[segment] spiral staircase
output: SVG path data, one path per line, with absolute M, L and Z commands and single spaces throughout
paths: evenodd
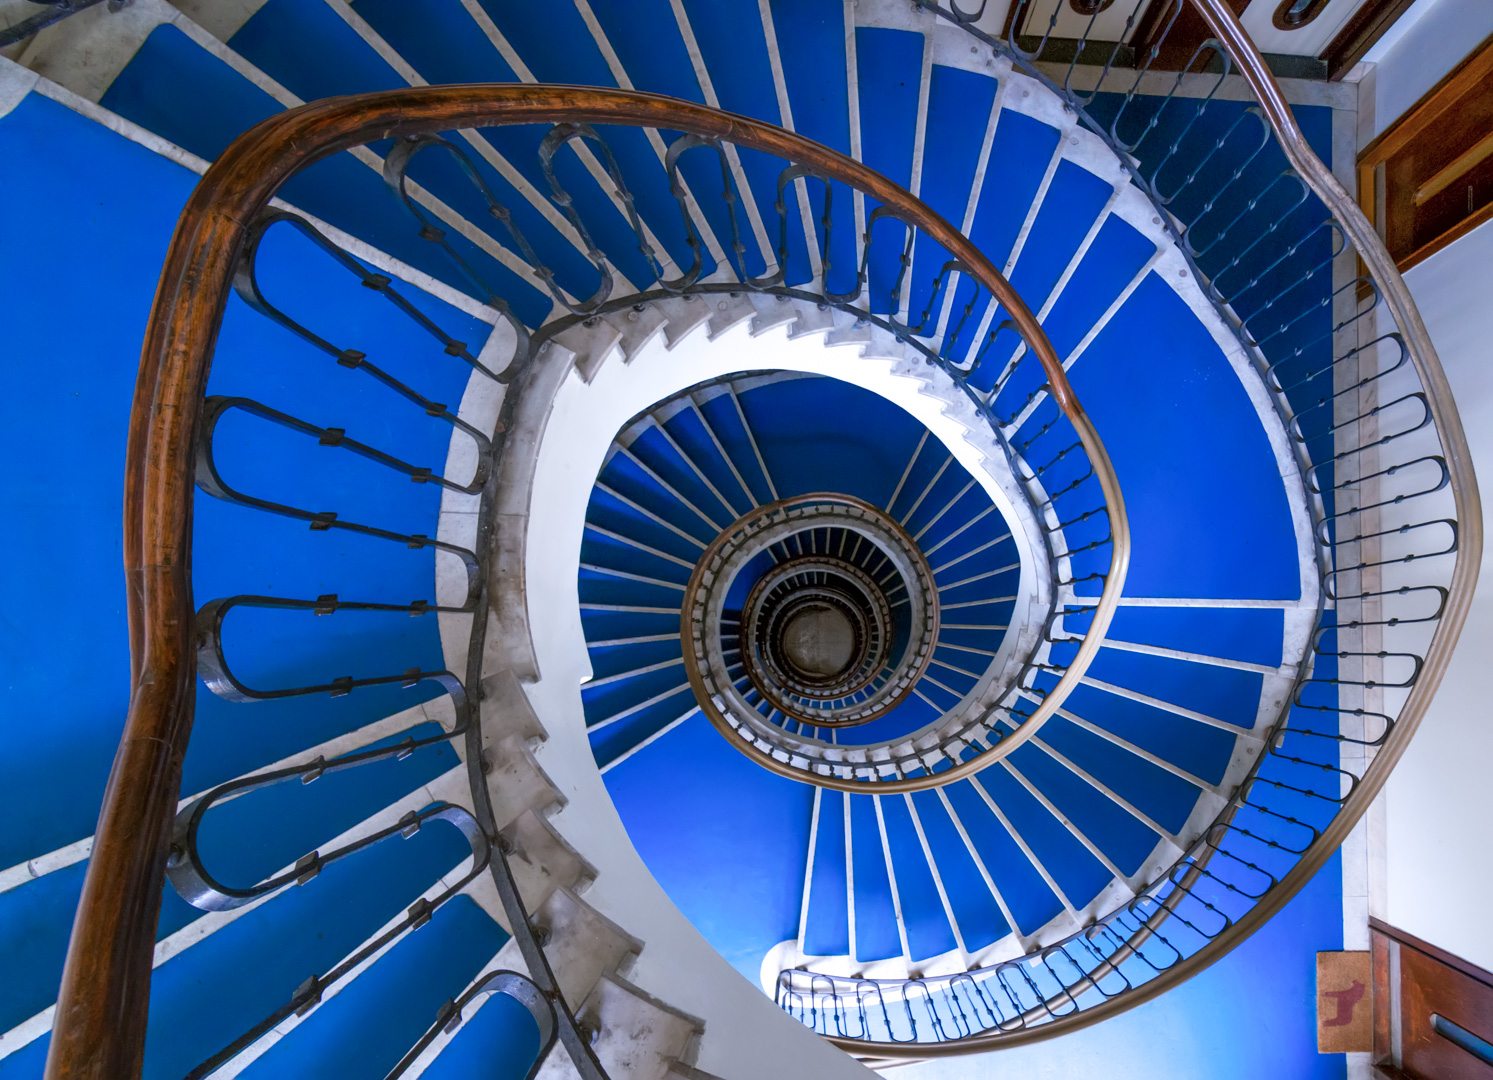
M 1223 2 L 1166 0 L 1160 20 L 1201 14 L 1213 34 L 1177 72 L 1124 45 L 1149 3 L 1019 5 L 1013 23 L 953 4 L 815 0 L 403 4 L 392 0 L 136 0 L 71 12 L 0 57 L 0 172 L 66 213 L 19 217 L 12 240 L 26 284 L 17 355 L 70 357 L 22 372 L 16 446 L 52 446 L 72 486 L 25 482 L 30 515 L 84 514 L 85 530 L 19 529 L 13 565 L 66 565 L 65 604 L 46 575 L 16 582 L 15 608 L 51 611 L 48 633 L 15 642 L 20 701 L 59 704 L 0 771 L 11 829 L 0 862 L 0 1076 L 721 1076 L 830 1075 L 1059 1037 L 1156 998 L 1226 955 L 1308 884 L 1368 807 L 1422 715 L 1462 625 L 1482 550 L 1476 480 L 1435 353 L 1387 255 L 1330 172 L 1324 110 L 1292 109 Z M 82 252 L 97 314 L 61 313 Z M 122 504 L 127 588 L 121 601 L 112 536 Z

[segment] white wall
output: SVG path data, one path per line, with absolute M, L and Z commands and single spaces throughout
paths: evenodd
M 1488 0 L 1418 0 L 1364 58 L 1372 64 L 1372 110 L 1367 100 L 1360 103 L 1366 123 L 1365 140 L 1376 135 L 1406 111 L 1493 31 L 1493 3 Z
M 1483 967 L 1493 969 L 1493 922 L 1487 917 L 1493 886 L 1493 714 L 1488 659 L 1493 656 L 1493 556 L 1485 549 L 1479 586 L 1463 634 L 1445 679 L 1409 749 L 1390 777 L 1383 799 L 1381 840 L 1375 861 L 1381 877 L 1373 904 L 1374 914 L 1388 922 Z M 1493 254 L 1493 224 L 1489 222 L 1408 271 L 1406 278 L 1438 349 L 1457 402 L 1482 487 L 1484 532 L 1489 530 L 1493 475 L 1493 304 L 1489 288 Z
M 1426 718 L 1375 807 L 1371 830 L 1371 912 L 1378 917 L 1484 967 L 1493 968 L 1493 927 L 1485 916 L 1493 889 L 1493 774 L 1493 720 L 1486 705 L 1490 690 L 1484 658 L 1493 654 L 1493 559 L 1485 551 L 1480 584 L 1456 654 Z M 1405 278 L 1425 319 L 1451 383 L 1483 488 L 1485 533 L 1493 479 L 1493 313 L 1488 268 L 1493 265 L 1493 223 L 1467 235 L 1409 271 Z M 1361 146 L 1394 122 L 1493 31 L 1493 3 L 1488 0 L 1418 0 L 1366 57 L 1371 64 L 1360 101 Z

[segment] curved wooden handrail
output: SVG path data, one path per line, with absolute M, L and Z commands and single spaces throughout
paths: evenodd
M 877 510 L 864 500 L 847 494 L 827 492 L 813 492 L 760 505 L 728 526 L 700 555 L 685 589 L 685 598 L 681 605 L 681 641 L 691 641 L 693 597 L 697 596 L 708 568 L 715 564 L 719 553 L 748 521 L 797 506 L 818 504 L 845 507 L 864 514 L 877 515 Z M 715 703 L 701 672 L 700 657 L 687 646 L 683 652 L 686 676 L 702 711 L 721 734 L 739 750 L 764 767 L 791 778 L 804 779 L 803 774 L 784 765 L 736 736 L 732 726 Z M 913 558 L 926 581 L 932 581 L 932 572 L 913 539 L 900 524 L 887 518 L 882 521 L 882 527 L 901 541 L 905 554 Z M 878 707 L 878 717 L 911 695 L 916 678 L 911 678 L 903 689 Z M 860 717 L 848 723 L 809 717 L 794 717 L 808 720 L 820 727 L 828 728 L 856 726 L 869 721 Z M 932 640 L 937 638 L 938 616 L 935 611 L 930 622 Z M 917 677 L 922 676 L 932 652 L 916 666 Z M 764 692 L 755 674 L 749 671 L 748 675 L 760 693 Z M 759 580 L 751 592 L 756 593 L 764 586 L 765 578 Z M 743 610 L 753 610 L 750 596 Z M 836 786 L 830 782 L 821 786 Z
M 817 772 L 786 763 L 737 734 L 729 718 L 708 689 L 698 658 L 690 648 L 685 649 L 685 675 L 703 715 L 732 746 L 761 767 L 787 779 L 844 792 L 883 795 L 917 792 L 943 786 L 979 773 L 1024 745 L 1057 710 L 1080 682 L 1103 641 L 1126 576 L 1130 546 L 1127 520 L 1122 512 L 1116 515 L 1114 554 L 1103 597 L 1095 607 L 1098 632 L 1091 630 L 1081 641 L 1075 657 L 1040 704 L 1011 733 L 977 755 L 942 770 L 918 776 L 863 780 Z M 690 641 L 691 599 L 697 595 L 718 551 L 730 537 L 736 525 L 727 528 L 701 555 L 685 588 L 685 598 L 681 613 L 681 633 L 684 641 Z M 815 492 L 767 506 L 782 506 L 799 501 L 835 502 L 863 509 L 870 505 L 850 496 Z M 1087 449 L 1090 439 L 1100 445 L 1086 414 L 1072 419 Z M 1117 504 L 1121 497 L 1111 469 L 1096 469 L 1096 474 L 1111 481 L 1104 484 L 1107 506 L 1112 496 Z
M 415 88 L 322 100 L 273 116 L 239 137 L 206 172 L 181 214 L 165 260 L 144 341 L 130 423 L 126 461 L 124 537 L 131 653 L 131 702 L 107 788 L 64 970 L 47 1066 L 51 1080 L 113 1080 L 138 1075 L 142 1064 L 154 940 L 169 836 L 192 719 L 195 693 L 191 572 L 192 456 L 204 389 L 231 282 L 253 220 L 289 176 L 317 160 L 369 142 L 430 132 L 533 123 L 581 122 L 654 127 L 712 137 L 808 165 L 877 199 L 939 244 L 997 299 L 1044 368 L 1051 395 L 1078 432 L 1103 487 L 1113 523 L 1113 568 L 1075 669 L 1096 651 L 1116 604 L 1130 550 L 1127 521 L 1112 467 L 1037 319 L 995 266 L 959 230 L 887 178 L 834 150 L 765 123 L 659 95 L 568 86 L 459 85 Z
M 991 1032 L 950 1042 L 897 1045 L 829 1036 L 830 1041 L 856 1056 L 904 1061 L 966 1054 L 1037 1041 L 1084 1028 L 1157 997 L 1207 968 L 1238 946 L 1288 903 L 1330 858 L 1377 797 L 1393 767 L 1402 756 L 1439 686 L 1468 613 L 1480 570 L 1483 542 L 1481 501 L 1468 445 L 1444 370 L 1411 295 L 1387 250 L 1359 207 L 1309 145 L 1273 73 L 1226 0 L 1187 0 L 1203 17 L 1215 39 L 1249 85 L 1287 159 L 1347 234 L 1407 342 L 1413 365 L 1424 389 L 1447 463 L 1459 530 L 1459 545 L 1445 609 L 1427 651 L 1423 669 L 1402 706 L 1392 732 L 1338 812 L 1310 848 L 1270 891 L 1200 950 L 1127 992 L 1047 1022 L 1010 1032 Z

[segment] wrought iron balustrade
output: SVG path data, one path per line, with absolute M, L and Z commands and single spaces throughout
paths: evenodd
M 866 785 L 931 786 L 1004 755 L 1057 706 L 1096 652 L 1123 584 L 1130 544 L 1118 482 L 1037 318 L 980 250 L 905 191 L 836 152 L 762 123 L 651 95 L 560 87 L 431 87 L 320 102 L 274 117 L 240 139 L 209 172 L 184 213 L 166 263 L 142 358 L 129 446 L 126 530 L 134 690 L 74 933 L 49 1065 L 52 1076 L 133 1076 L 140 1068 L 159 887 L 167 870 L 206 905 L 283 887 L 281 876 L 231 889 L 212 884 L 190 834 L 214 797 L 175 813 L 197 677 L 229 698 L 344 694 L 369 685 L 437 687 L 456 719 L 439 737 L 463 748 L 471 804 L 450 810 L 472 843 L 471 873 L 490 874 L 536 986 L 555 1007 L 557 1035 L 585 1077 L 601 1071 L 558 988 L 493 822 L 477 697 L 491 597 L 483 563 L 504 426 L 531 357 L 568 325 L 663 298 L 760 293 L 841 310 L 917 352 L 965 394 L 999 440 L 1044 401 L 1058 406 L 1039 433 L 1004 449 L 1029 490 L 1053 572 L 1043 640 L 1018 684 L 1033 693 L 992 741 L 917 768 L 855 778 Z M 1392 264 L 1351 200 L 1312 151 L 1267 69 L 1222 0 L 1170 0 L 1168 27 L 1191 2 L 1215 34 L 1179 73 L 1154 70 L 1166 35 L 1144 57 L 1089 39 L 1101 11 L 1061 41 L 1057 13 L 1040 39 L 994 37 L 973 25 L 984 10 L 919 3 L 1054 92 L 1125 164 L 1270 393 L 1308 487 L 1320 601 L 1297 681 L 1251 774 L 1195 845 L 1145 892 L 1066 940 L 984 971 L 887 983 L 784 971 L 778 989 L 782 1008 L 852 1052 L 874 1059 L 972 1052 L 1067 1032 L 1153 998 L 1221 957 L 1291 898 L 1337 847 L 1377 793 L 1427 707 L 1467 613 L 1482 547 L 1479 501 L 1464 437 L 1432 345 Z M 193 481 L 207 495 L 332 531 L 454 556 L 466 570 L 465 596 L 397 603 L 369 596 L 195 598 L 191 587 Z M 513 336 L 514 357 L 499 367 L 419 313 L 393 283 L 297 214 L 266 209 L 287 179 L 322 156 L 386 141 L 385 177 L 420 232 Z M 216 335 L 232 293 L 355 378 L 366 379 L 470 443 L 476 467 L 458 476 L 352 437 L 339 421 L 313 421 L 249 398 L 206 394 Z M 450 363 L 508 389 L 495 433 L 484 431 L 380 362 L 294 318 L 255 275 L 259 245 L 277 229 L 295 229 L 423 329 Z M 467 547 L 235 485 L 215 464 L 219 419 L 239 413 L 386 470 L 390 478 L 479 495 L 482 509 L 476 541 Z M 413 667 L 292 687 L 260 686 L 236 674 L 221 632 L 235 608 L 305 615 L 470 618 L 469 666 L 461 673 Z M 498 131 L 523 131 L 546 205 L 521 207 L 501 198 L 482 149 Z M 398 745 L 226 780 L 235 791 L 400 757 Z M 616 133 L 640 128 L 673 133 L 655 174 L 624 169 Z M 540 259 L 534 228 L 563 232 L 575 257 L 553 266 Z M 538 317 L 516 315 L 515 281 L 549 305 Z M 475 213 L 456 221 L 433 193 L 459 190 Z M 302 875 L 358 850 L 309 853 Z M 404 933 L 437 912 L 444 895 L 405 919 Z M 942 250 L 933 261 L 910 254 L 928 240 Z M 1145 4 L 1126 0 L 1129 33 Z M 348 971 L 318 973 L 308 994 Z
M 1251 770 L 1211 827 L 1148 890 L 1064 940 L 989 968 L 951 976 L 888 981 L 851 980 L 790 969 L 779 976 L 778 1000 L 786 1012 L 866 1059 L 902 1059 L 974 1052 L 1070 1032 L 1157 996 L 1224 956 L 1295 895 L 1339 847 L 1378 793 L 1428 707 L 1461 630 L 1476 582 L 1483 544 L 1480 501 L 1465 437 L 1433 345 L 1394 264 L 1353 200 L 1312 148 L 1279 85 L 1225 0 L 1126 0 L 1082 17 L 1058 3 L 1033 34 L 1022 34 L 1035 0 L 1016 0 L 1005 37 L 978 27 L 987 7 L 919 0 L 917 4 L 1060 95 L 1075 117 L 1114 151 L 1188 261 L 1189 267 L 1272 397 L 1307 489 L 1319 600 L 1296 679 Z M 1204 18 L 1213 38 L 1185 51 L 1181 71 L 1158 67 L 1180 15 L 1188 5 Z M 1157 31 L 1143 51 L 1129 44 L 1144 17 Z
M 486 777 L 479 693 L 491 595 L 485 564 L 498 465 L 525 368 L 550 338 L 578 320 L 667 296 L 765 293 L 841 309 L 917 351 L 963 392 L 1002 438 L 995 402 L 1010 378 L 1022 376 L 1026 403 L 1051 401 L 1053 416 L 1024 446 L 1006 446 L 1049 548 L 1051 609 L 1026 673 L 1044 672 L 1049 681 L 1000 718 L 1009 734 L 961 751 L 960 769 L 995 761 L 1054 710 L 1096 651 L 1124 579 L 1129 533 L 1114 471 L 1036 318 L 984 254 L 914 197 L 859 163 L 784 130 L 700 106 L 646 94 L 546 86 L 453 86 L 405 90 L 313 103 L 269 119 L 237 140 L 207 172 L 183 213 L 166 260 L 143 351 L 128 445 L 125 526 L 133 684 L 130 711 L 99 825 L 67 964 L 48 1065 L 50 1076 L 134 1076 L 140 1071 L 161 876 L 168 875 L 188 901 L 213 911 L 266 901 L 333 864 L 436 823 L 455 825 L 471 846 L 456 883 L 435 890 L 341 964 L 313 974 L 276 1010 L 197 1068 L 205 1076 L 294 1014 L 304 1014 L 376 952 L 430 921 L 466 883 L 488 875 L 535 986 L 554 1009 L 557 1035 L 583 1077 L 603 1073 L 543 951 L 544 936 L 520 897 Z M 197 832 L 217 804 L 255 791 L 408 758 L 415 749 L 446 743 L 462 751 L 468 790 L 459 798 L 372 825 L 361 838 L 311 851 L 289 867 L 245 884 L 227 885 L 208 870 Z M 370 541 L 455 558 L 465 570 L 462 595 L 401 602 L 370 596 L 193 596 L 193 499 L 202 495 L 306 525 L 316 535 L 355 534 Z M 513 343 L 513 356 L 501 365 L 442 329 L 386 275 L 341 247 L 311 220 L 268 204 L 297 171 L 336 152 L 393 139 L 384 175 L 421 237 L 442 251 Z M 437 694 L 452 718 L 440 733 L 417 734 L 232 778 L 177 812 L 197 678 L 229 701 L 341 696 L 381 686 Z M 311 348 L 340 377 L 376 387 L 412 417 L 442 425 L 470 449 L 459 476 L 350 435 L 354 418 L 307 418 L 244 395 L 209 395 L 206 385 L 227 306 L 240 303 Z M 493 431 L 475 425 L 391 366 L 295 313 L 306 298 L 279 296 L 260 279 L 262 245 L 286 229 L 306 240 L 431 339 L 443 363 L 506 390 Z M 475 540 L 464 545 L 296 499 L 232 477 L 220 454 L 227 418 L 264 425 L 383 471 L 394 484 L 423 483 L 481 499 Z M 282 618 L 466 618 L 471 630 L 465 671 L 419 664 L 359 676 L 329 673 L 298 685 L 267 685 L 235 666 L 224 632 L 250 611 Z M 535 210 L 502 203 L 470 141 L 510 129 L 525 131 L 550 194 L 538 217 L 561 226 L 588 267 L 545 265 L 526 232 Z M 608 139 L 640 127 L 677 133 L 652 177 L 625 176 Z M 909 313 L 908 253 L 919 237 L 943 249 L 925 311 Z M 432 162 L 456 170 L 483 224 L 453 220 L 430 190 L 440 182 Z M 679 215 L 669 249 L 639 209 L 638 187 L 663 184 Z M 739 180 L 741 159 L 773 162 L 778 197 L 765 221 Z M 946 343 L 969 339 L 967 321 L 996 307 L 1002 315 L 983 347 L 956 362 Z M 518 318 L 507 294 L 516 278 L 551 299 L 550 313 L 529 323 Z M 833 232 L 832 201 L 855 203 L 865 225 L 849 237 Z M 590 166 L 607 182 L 578 197 L 572 170 Z M 954 321 L 935 326 L 936 300 L 957 296 Z M 402 1070 L 431 1046 L 429 1032 L 401 1061 Z M 922 786 L 940 783 L 938 763 L 928 761 Z M 799 212 L 817 194 L 820 218 Z
M 24 41 L 45 29 L 79 12 L 103 2 L 112 13 L 129 5 L 130 0 L 28 0 L 43 9 L 23 18 L 7 27 L 0 27 L 0 48 L 12 46 Z

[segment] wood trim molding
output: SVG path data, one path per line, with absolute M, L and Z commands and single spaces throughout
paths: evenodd
M 1415 0 L 1368 0 L 1343 26 L 1327 45 L 1320 57 L 1327 65 L 1329 81 L 1339 81 L 1354 67 L 1412 5 Z
M 1474 87 L 1493 74 L 1493 34 L 1469 51 L 1464 59 L 1427 92 L 1402 116 L 1396 119 L 1378 136 L 1363 149 L 1361 157 L 1377 156 L 1382 158 L 1404 147 L 1421 129 L 1430 125 L 1444 108 L 1443 100 L 1446 95 Z
M 1369 928 L 1418 951 L 1474 980 L 1493 986 L 1493 973 L 1424 940 L 1372 916 L 1369 919 Z
M 1371 916 L 1373 1074 L 1389 1080 L 1486 1080 L 1493 1075 L 1493 1064 L 1478 1044 L 1493 1032 L 1493 973 Z
M 1389 232 L 1383 179 L 1386 165 L 1437 129 L 1437 123 L 1459 104 L 1484 87 L 1493 86 L 1493 34 L 1469 52 L 1468 56 L 1360 152 L 1357 165 L 1358 195 L 1361 208 L 1382 238 Z M 1403 272 L 1493 217 L 1493 202 L 1489 202 L 1409 251 L 1397 251 L 1394 239 L 1387 241 L 1398 268 Z M 1424 176 L 1413 198 L 1417 206 L 1450 184 L 1493 153 L 1493 145 L 1485 137 L 1432 175 Z

